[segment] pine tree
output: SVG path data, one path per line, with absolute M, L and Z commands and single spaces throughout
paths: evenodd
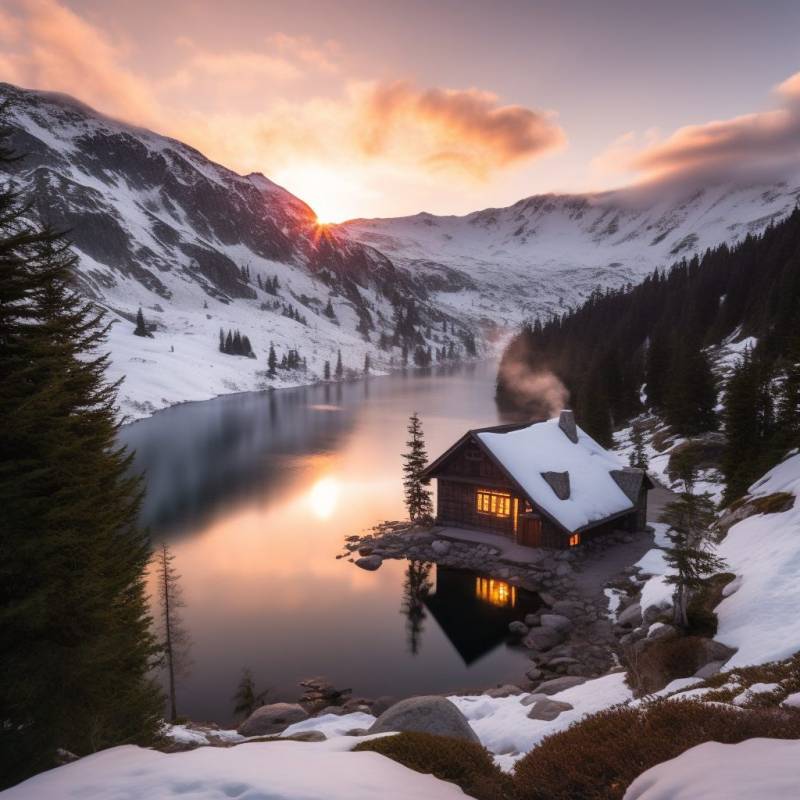
M 142 337 L 152 337 L 152 335 L 147 329 L 141 308 L 139 308 L 137 313 L 136 322 L 136 326 L 134 331 L 134 335 Z
M 330 362 L 326 360 L 324 363 L 324 380 L 329 381 L 331 377 L 331 373 Z
M 631 442 L 633 446 L 629 461 L 630 466 L 645 470 L 647 470 L 649 465 L 645 447 L 643 427 L 639 420 L 635 420 L 632 425 L 631 436 Z
M 9 785 L 54 765 L 58 747 L 82 756 L 121 743 L 149 744 L 158 730 L 163 701 L 149 674 L 158 650 L 151 632 L 143 577 L 150 553 L 147 535 L 136 526 L 142 486 L 130 473 L 131 456 L 117 444 L 116 385 L 106 382 L 107 356 L 98 354 L 109 331 L 103 312 L 71 291 L 75 259 L 65 239 L 30 222 L 31 211 L 8 186 L 0 186 L 0 420 L 0 523 L 2 556 L 0 560 L 0 653 L 0 785 Z M 11 160 L 8 150 L 0 144 L 0 162 Z
M 275 377 L 276 373 L 277 365 L 277 359 L 274 346 L 271 342 L 268 357 L 268 377 Z
M 423 478 L 422 473 L 427 463 L 427 455 L 422 427 L 418 414 L 414 412 L 409 419 L 407 430 L 410 438 L 406 441 L 407 449 L 403 456 L 403 463 L 405 501 L 411 521 L 426 523 L 433 518 L 433 508 L 430 490 L 426 487 L 427 481 Z
M 686 630 L 689 626 L 688 611 L 690 601 L 694 593 L 703 587 L 705 579 L 725 569 L 725 562 L 713 552 L 708 541 L 708 531 L 715 518 L 714 507 L 709 495 L 694 495 L 691 490 L 691 485 L 687 485 L 686 490 L 674 501 L 667 506 L 661 518 L 669 527 L 667 535 L 672 545 L 664 550 L 665 563 L 673 570 L 664 580 L 675 587 L 673 617 L 675 625 Z
M 325 308 L 324 312 L 326 316 L 333 320 L 337 318 L 334 310 L 332 304 L 331 300 L 329 299 Z
M 220 328 L 219 333 L 219 351 L 225 353 L 225 342 L 224 333 L 222 328 Z
M 335 377 L 337 380 L 341 380 L 344 374 L 344 370 L 342 360 L 341 350 L 338 350 L 337 355 L 337 360 L 335 370 Z
M 180 576 L 173 565 L 174 556 L 166 543 L 162 543 L 157 549 L 155 557 L 155 566 L 160 602 L 160 621 L 164 638 L 162 645 L 164 656 L 164 666 L 167 672 L 170 720 L 174 722 L 177 718 L 176 681 L 188 672 L 190 641 L 189 636 L 183 624 L 180 611 L 185 605 L 180 584 Z
M 368 351 L 365 355 L 363 371 L 365 375 L 369 375 L 371 367 L 370 353 L 369 355 Z
M 257 691 L 251 670 L 248 668 L 244 668 L 235 694 L 233 698 L 235 704 L 234 709 L 234 716 L 237 717 L 247 718 L 258 708 L 264 704 L 270 690 Z

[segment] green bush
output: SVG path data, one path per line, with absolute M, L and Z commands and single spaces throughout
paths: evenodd
M 373 751 L 385 756 L 415 771 L 433 775 L 440 779 L 455 783 L 468 795 L 479 800 L 508 800 L 515 797 L 512 778 L 497 767 L 488 751 L 480 745 L 453 738 L 418 732 L 404 732 L 396 735 L 374 739 L 360 743 L 355 747 L 354 751 Z
M 638 708 L 619 707 L 603 711 L 574 724 L 566 730 L 547 737 L 518 763 L 514 775 L 517 797 L 523 800 L 620 800 L 633 780 L 652 766 L 676 757 L 688 749 L 707 741 L 735 743 L 754 737 L 800 739 L 800 713 L 781 709 L 740 710 L 694 701 L 671 701 L 661 700 Z

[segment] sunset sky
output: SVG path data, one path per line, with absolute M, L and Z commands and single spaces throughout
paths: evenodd
M 800 2 L 571 2 L 361 1 L 136 0 L 4 0 L 0 5 L 0 79 L 28 87 L 64 91 L 111 115 L 175 136 L 239 172 L 261 171 L 310 203 L 324 220 L 430 212 L 459 213 L 512 202 L 538 192 L 596 190 L 657 178 L 723 174 L 730 169 L 777 170 L 800 153 Z

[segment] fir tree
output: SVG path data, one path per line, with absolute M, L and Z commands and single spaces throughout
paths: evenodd
M 363 371 L 365 375 L 369 375 L 371 368 L 371 364 L 370 355 L 368 352 L 365 354 Z
M 136 324 L 134 331 L 134 335 L 142 337 L 152 337 L 152 335 L 147 329 L 141 308 L 139 308 L 137 313 Z
M 630 455 L 629 462 L 630 466 L 645 470 L 647 470 L 649 465 L 645 447 L 643 427 L 639 420 L 634 420 L 631 432 L 631 441 L 633 449 Z
M 247 718 L 258 708 L 264 705 L 270 690 L 257 691 L 251 670 L 248 668 L 244 668 L 234 696 L 234 717 Z
M 277 365 L 277 359 L 274 346 L 271 342 L 268 357 L 268 377 L 275 377 L 276 373 Z
M 31 222 L 30 210 L 8 186 L 0 187 L 0 419 L 0 529 L 3 535 L 0 562 L 0 653 L 0 776 L 0 784 L 9 785 L 54 765 L 58 747 L 80 756 L 122 743 L 150 744 L 158 729 L 163 700 L 149 673 L 157 654 L 145 595 L 144 572 L 150 556 L 148 538 L 136 523 L 141 494 L 140 480 L 130 474 L 130 455 L 117 444 L 116 385 L 106 381 L 108 357 L 97 352 L 105 344 L 108 328 L 102 311 L 72 292 L 75 258 L 64 238 Z M 10 160 L 8 149 L 0 145 L 0 162 Z
M 342 360 L 341 350 L 337 350 L 337 360 L 335 370 L 335 377 L 337 380 L 341 380 L 344 373 L 344 369 L 343 365 Z
M 225 340 L 223 330 L 224 329 L 220 328 L 219 333 L 219 351 L 225 353 Z
M 330 319 L 335 320 L 336 316 L 335 312 L 333 308 L 331 300 L 329 299 L 326 306 L 324 310 L 324 314 Z
M 427 482 L 421 474 L 427 464 L 427 455 L 422 427 L 418 414 L 414 412 L 409 419 L 407 430 L 410 438 L 406 441 L 407 449 L 403 456 L 403 463 L 405 502 L 411 521 L 426 523 L 433 518 L 433 508 L 430 490 L 426 486 Z
M 324 380 L 329 381 L 331 377 L 331 373 L 330 362 L 326 360 L 324 363 Z
M 703 587 L 705 579 L 725 569 L 725 562 L 713 552 L 708 541 L 708 530 L 715 518 L 713 503 L 708 495 L 696 495 L 692 493 L 691 486 L 687 485 L 686 490 L 674 501 L 667 506 L 661 518 L 669 527 L 667 534 L 671 544 L 664 552 L 665 563 L 673 570 L 666 576 L 665 581 L 674 586 L 673 620 L 676 626 L 686 630 L 689 626 L 688 610 L 690 600 L 695 592 Z
M 178 678 L 186 674 L 189 666 L 190 639 L 181 619 L 180 609 L 185 607 L 180 584 L 180 576 L 173 565 L 174 556 L 166 543 L 162 543 L 156 551 L 155 565 L 160 603 L 160 618 L 163 636 L 164 666 L 167 672 L 170 720 L 174 722 L 177 718 L 176 682 Z

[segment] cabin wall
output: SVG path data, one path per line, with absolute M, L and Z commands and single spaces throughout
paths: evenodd
M 439 478 L 437 496 L 437 522 L 441 524 L 486 530 L 512 538 L 514 537 L 513 522 L 513 506 L 514 494 L 510 486 L 504 486 L 494 483 L 490 486 L 460 482 Z M 512 515 L 508 517 L 499 517 L 489 514 L 482 513 L 477 510 L 476 495 L 479 488 L 489 488 L 510 492 L 512 496 Z

